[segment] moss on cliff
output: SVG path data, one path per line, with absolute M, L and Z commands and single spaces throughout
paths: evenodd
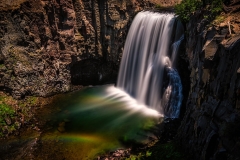
M 34 125 L 34 123 L 33 118 L 35 109 L 32 109 L 38 105 L 39 101 L 37 97 L 28 97 L 22 100 L 16 100 L 2 92 L 0 92 L 0 138 L 5 137 L 7 137 L 13 134 L 18 135 L 19 133 L 19 129 L 23 127 L 23 126 L 27 127 L 28 126 Z

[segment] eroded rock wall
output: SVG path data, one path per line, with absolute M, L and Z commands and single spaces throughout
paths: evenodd
M 186 46 L 187 50 L 186 55 L 190 65 L 189 67 L 191 71 L 190 80 L 191 80 L 189 96 L 183 121 L 178 132 L 178 139 L 181 145 L 190 156 L 193 159 L 209 160 L 210 159 L 216 160 L 223 159 L 239 159 L 240 141 L 240 118 L 239 114 L 240 108 L 240 32 L 240 25 L 239 21 L 240 17 L 240 12 L 231 12 L 223 13 L 219 16 L 213 22 L 209 22 L 205 16 L 210 12 L 203 10 L 195 13 L 191 20 L 187 26 L 187 38 Z
M 9 92 L 16 98 L 20 98 L 26 95 L 30 95 L 45 96 L 61 92 L 69 91 L 71 88 L 71 76 L 70 70 L 79 66 L 83 66 L 82 71 L 76 77 L 80 76 L 93 77 L 97 80 L 104 80 L 105 76 L 116 76 L 116 75 L 128 29 L 135 14 L 139 11 L 154 7 L 155 4 L 151 1 L 130 0 L 93 0 L 89 1 L 85 0 L 8 0 L 2 0 L 0 6 L 0 89 Z M 76 64 L 87 59 L 89 61 L 93 60 L 93 67 L 83 64 Z M 94 75 L 90 75 L 89 70 L 95 70 Z M 73 69 L 73 73 L 78 72 Z

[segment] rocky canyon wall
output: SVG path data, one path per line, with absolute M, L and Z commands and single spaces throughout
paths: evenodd
M 71 84 L 81 84 L 85 85 L 102 83 L 110 77 L 116 77 L 127 32 L 132 20 L 136 13 L 144 9 L 154 8 L 156 2 L 164 6 L 173 4 L 176 1 L 169 1 L 151 0 L 147 1 L 133 0 L 123 0 L 119 1 L 115 0 L 93 0 L 89 1 L 83 0 L 2 0 L 0 6 L 0 89 L 10 93 L 14 98 L 20 98 L 28 95 L 45 96 L 57 93 L 71 90 Z
M 228 6 L 225 6 L 225 12 L 222 12 L 215 20 L 211 22 L 206 18 L 210 13 L 208 10 L 204 10 L 196 12 L 186 27 L 186 50 L 186 57 L 190 64 L 189 69 L 191 70 L 190 79 L 191 80 L 189 96 L 186 107 L 186 112 L 182 123 L 178 133 L 178 139 L 181 145 L 191 157 L 193 159 L 209 160 L 232 159 L 239 159 L 240 141 L 240 118 L 239 114 L 240 108 L 240 22 L 239 1 L 236 3 L 228 3 Z
M 165 0 L 89 0 L 1 0 L 0 7 L 0 89 L 9 93 L 15 98 L 21 98 L 27 95 L 46 96 L 71 90 L 73 84 L 82 85 L 99 84 L 116 78 L 126 36 L 131 23 L 136 13 L 144 9 L 153 9 L 158 3 L 162 6 L 170 6 L 180 1 L 176 0 L 169 1 Z M 206 17 L 211 13 L 207 10 L 202 10 L 195 13 L 186 27 L 186 53 L 183 57 L 189 62 L 190 78 L 191 82 L 188 97 L 186 105 L 186 112 L 178 132 L 177 138 L 182 147 L 194 159 L 239 159 L 240 141 L 240 66 L 240 0 L 233 0 L 226 4 L 225 11 L 212 22 Z M 182 72 L 185 78 L 189 74 Z M 189 88 L 185 82 L 183 88 Z

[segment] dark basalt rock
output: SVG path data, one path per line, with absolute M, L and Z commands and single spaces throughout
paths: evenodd
M 71 80 L 72 84 L 77 85 L 96 85 L 103 84 L 109 82 L 116 82 L 117 72 L 117 71 L 112 68 L 109 63 L 103 63 L 102 61 L 93 59 L 84 59 L 86 60 L 82 60 L 75 63 L 73 65 L 71 68 Z
M 239 158 L 239 154 L 235 151 L 240 149 L 240 134 L 236 135 L 238 123 L 240 116 L 239 98 L 240 78 L 238 71 L 240 67 L 240 38 L 239 23 L 235 20 L 239 18 L 239 13 L 232 14 L 229 21 L 231 25 L 229 29 L 227 20 L 220 24 L 208 27 L 203 16 L 205 11 L 197 11 L 188 24 L 188 37 L 186 37 L 186 46 L 187 50 L 186 55 L 188 58 L 189 64 L 189 69 L 191 70 L 190 79 L 190 90 L 188 100 L 186 104 L 186 111 L 177 135 L 177 141 L 191 158 L 197 160 L 210 160 L 227 159 L 234 160 Z
M 237 35 L 228 40 L 224 46 L 226 49 L 227 50 L 232 50 L 234 46 L 235 48 L 240 42 L 240 35 Z

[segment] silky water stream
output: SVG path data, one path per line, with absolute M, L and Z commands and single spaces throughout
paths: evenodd
M 112 85 L 103 85 L 105 86 L 91 87 L 72 93 L 58 97 L 51 105 L 60 111 L 54 113 L 50 116 L 45 117 L 50 119 L 48 123 L 49 130 L 42 134 L 40 140 L 42 144 L 41 153 L 46 153 L 49 149 L 51 154 L 51 149 L 54 148 L 55 152 L 68 159 L 93 159 L 100 155 L 103 155 L 108 152 L 121 148 L 126 148 L 136 144 L 137 143 L 145 143 L 149 142 L 149 138 L 155 136 L 150 132 L 152 127 L 157 124 L 162 116 L 156 111 L 151 109 L 144 105 L 140 105 L 136 100 L 124 92 Z M 42 159 L 40 155 L 38 159 Z
M 26 141 L 27 147 L 22 147 L 22 151 L 23 155 L 18 155 L 22 158 L 26 152 L 26 159 L 44 159 L 91 160 L 110 151 L 113 151 L 119 148 L 126 148 L 130 147 L 136 143 L 148 143 L 150 138 L 154 138 L 151 130 L 157 123 L 161 123 L 163 117 L 176 118 L 179 116 L 182 97 L 182 87 L 180 78 L 173 64 L 177 54 L 179 46 L 183 38 L 183 30 L 181 24 L 174 15 L 170 13 L 166 14 L 147 12 L 141 12 L 136 15 L 129 31 L 125 45 L 118 78 L 116 86 L 112 85 L 89 87 L 79 91 L 57 96 L 46 108 L 51 108 L 52 112 L 39 118 L 46 122 L 44 125 L 39 124 L 44 130 L 39 135 L 39 137 L 33 137 L 30 141 Z

